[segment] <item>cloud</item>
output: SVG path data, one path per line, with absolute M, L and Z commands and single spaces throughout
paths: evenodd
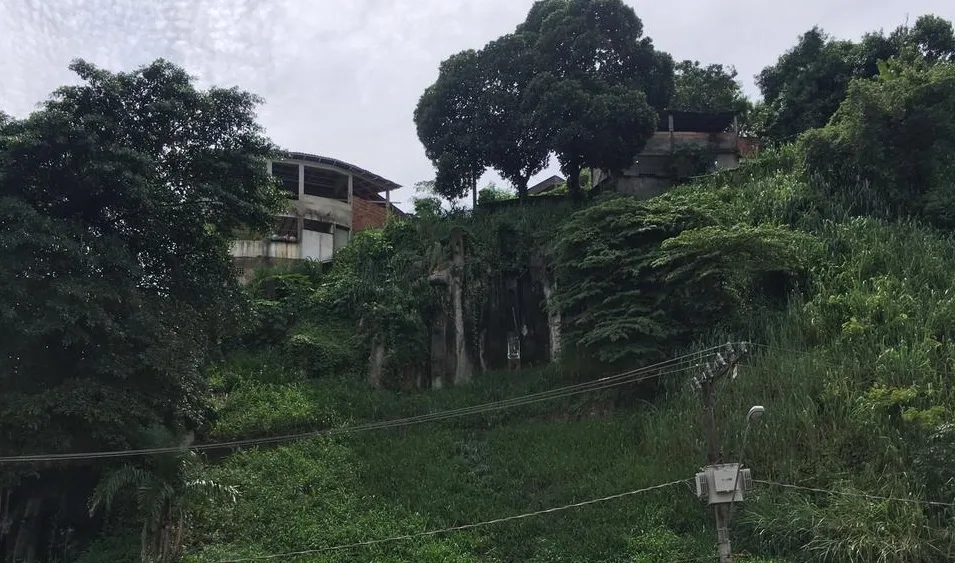
M 162 56 L 183 66 L 203 84 L 238 85 L 267 99 L 259 116 L 273 139 L 287 148 L 335 157 L 371 170 L 407 186 L 433 175 L 416 136 L 411 114 L 422 91 L 436 78 L 439 61 L 462 49 L 478 47 L 512 29 L 524 18 L 532 0 L 170 0 L 151 2 L 136 0 L 0 0 L 0 77 L 0 108 L 11 114 L 25 116 L 57 86 L 76 81 L 66 67 L 77 56 L 112 70 L 128 69 Z M 685 0 L 678 4 L 630 0 L 656 45 L 677 57 L 735 65 L 750 95 L 757 94 L 751 77 L 795 42 L 798 35 L 817 23 L 834 35 L 854 38 L 871 29 L 890 28 L 927 11 L 955 20 L 955 8 L 943 0 L 914 0 L 904 4 L 887 0 L 809 0 L 800 4 L 742 0 L 732 5 L 704 0 Z M 403 188 L 395 200 L 407 202 L 414 192 Z M 552 166 L 541 178 L 557 171 Z

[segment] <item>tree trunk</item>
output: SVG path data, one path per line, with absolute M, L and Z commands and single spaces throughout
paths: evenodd
M 545 306 L 547 311 L 549 335 L 550 360 L 554 363 L 558 363 L 560 358 L 560 335 L 561 315 L 553 299 L 553 293 L 556 287 L 556 282 L 551 281 L 551 276 L 548 275 L 545 268 L 542 275 L 542 286 L 545 299 Z
M 369 384 L 372 389 L 380 389 L 382 384 L 382 379 L 385 354 L 385 343 L 380 335 L 373 339 L 369 358 L 368 371 L 368 378 Z
M 515 186 L 519 200 L 522 201 L 526 200 L 528 196 L 528 190 L 529 176 L 526 176 L 519 179 L 515 184 Z
M 451 237 L 452 263 L 452 269 L 450 277 L 450 288 L 452 299 L 452 305 L 454 313 L 455 345 L 454 353 L 455 357 L 455 364 L 454 385 L 470 382 L 473 372 L 467 351 L 464 315 L 463 290 L 463 279 L 465 262 L 464 257 L 464 233 L 456 230 Z
M 37 496 L 31 496 L 26 502 L 13 551 L 10 560 L 19 563 L 32 563 L 36 562 L 37 532 L 40 524 L 39 519 L 43 502 L 42 498 Z
M 568 166 L 566 172 L 568 175 L 567 182 L 568 192 L 572 202 L 576 204 L 582 202 L 583 196 L 580 184 L 580 178 L 581 166 L 578 164 L 573 164 Z

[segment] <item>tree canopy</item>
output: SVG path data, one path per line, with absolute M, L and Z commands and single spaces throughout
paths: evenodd
M 183 70 L 162 59 L 130 72 L 112 73 L 80 60 L 70 65 L 81 83 L 59 88 L 41 108 L 24 119 L 7 121 L 0 129 L 0 377 L 4 391 L 0 400 L 0 446 L 7 455 L 83 451 L 137 447 L 144 428 L 163 426 L 177 432 L 199 427 L 207 418 L 204 367 L 241 318 L 243 302 L 228 246 L 237 228 L 267 226 L 280 198 L 267 174 L 266 158 L 274 151 L 255 119 L 256 96 L 233 88 L 198 90 Z
M 698 61 L 683 60 L 675 65 L 674 92 L 668 104 L 668 109 L 684 111 L 709 112 L 726 112 L 730 111 L 745 114 L 749 109 L 750 103 L 743 93 L 735 68 L 717 64 L 703 65 Z
M 580 196 L 579 173 L 584 166 L 615 170 L 628 167 L 656 128 L 659 110 L 665 107 L 673 92 L 673 64 L 669 55 L 655 50 L 651 40 L 643 35 L 643 24 L 632 9 L 619 0 L 539 0 L 514 32 L 497 39 L 478 51 L 468 50 L 452 56 L 441 64 L 437 81 L 425 91 L 414 113 L 419 137 L 437 170 L 437 191 L 448 197 L 459 197 L 486 167 L 493 168 L 513 184 L 520 198 L 526 197 L 528 179 L 546 166 L 549 153 L 555 153 L 570 181 L 568 187 L 572 197 Z
M 887 35 L 881 31 L 866 34 L 859 42 L 834 39 L 817 26 L 801 35 L 795 46 L 779 57 L 776 63 L 763 69 L 756 78 L 762 95 L 765 113 L 764 133 L 770 140 L 781 141 L 791 140 L 804 131 L 824 126 L 833 115 L 846 95 L 850 81 L 854 78 L 870 78 L 879 73 L 878 63 L 894 57 L 919 57 L 931 63 L 948 61 L 955 57 L 955 36 L 951 22 L 933 15 L 921 15 L 912 26 L 902 25 Z

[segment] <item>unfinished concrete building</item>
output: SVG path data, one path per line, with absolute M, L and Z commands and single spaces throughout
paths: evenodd
M 594 170 L 594 185 L 642 197 L 650 197 L 661 194 L 676 185 L 694 176 L 721 169 L 732 169 L 738 167 L 743 159 L 756 153 L 754 140 L 740 136 L 736 114 L 731 112 L 708 113 L 677 111 L 662 112 L 657 130 L 637 157 L 631 167 L 616 173 Z
M 240 272 L 240 279 L 247 279 L 256 268 L 286 264 L 292 261 L 309 259 L 321 262 L 330 261 L 336 252 L 349 241 L 353 233 L 366 229 L 383 227 L 390 213 L 402 214 L 390 201 L 390 192 L 399 188 L 398 184 L 354 165 L 336 159 L 304 153 L 287 153 L 281 158 L 268 163 L 270 174 L 279 179 L 290 200 L 289 210 L 277 217 L 272 233 L 264 237 L 243 236 L 233 243 L 232 253 Z

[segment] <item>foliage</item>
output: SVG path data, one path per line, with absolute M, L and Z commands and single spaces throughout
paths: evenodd
M 436 290 L 428 284 L 428 275 L 437 257 L 429 243 L 432 239 L 422 236 L 419 223 L 408 221 L 391 221 L 384 229 L 364 231 L 355 235 L 350 243 L 338 253 L 327 279 L 317 290 L 313 299 L 314 303 L 340 318 L 356 320 L 367 347 L 373 342 L 381 343 L 388 352 L 386 364 L 390 385 L 395 383 L 400 371 L 407 369 L 420 369 L 427 359 L 430 342 L 430 317 L 438 304 Z
M 415 111 L 415 122 L 427 155 L 436 166 L 438 192 L 451 199 L 464 195 L 487 165 L 495 169 L 514 186 L 520 199 L 526 198 L 528 179 L 545 168 L 551 151 L 556 153 L 569 180 L 569 192 L 574 198 L 581 196 L 577 177 L 584 166 L 616 169 L 629 166 L 658 124 L 657 112 L 669 100 L 672 89 L 672 61 L 667 54 L 655 51 L 649 38 L 642 37 L 642 21 L 620 0 L 545 0 L 536 3 L 516 31 L 489 43 L 481 51 L 464 50 L 441 63 L 438 80 L 424 92 Z
M 478 191 L 478 203 L 480 204 L 495 201 L 500 201 L 514 198 L 514 193 L 505 189 L 499 188 L 492 183 Z
M 135 501 L 138 517 L 142 522 L 140 560 L 144 563 L 162 563 L 178 561 L 181 557 L 190 520 L 215 503 L 222 505 L 235 502 L 238 492 L 235 487 L 201 476 L 202 466 L 195 453 L 184 449 L 181 454 L 166 454 L 152 457 L 147 467 L 125 464 L 106 474 L 94 490 L 90 499 L 90 511 L 91 515 L 103 509 L 109 511 L 114 504 L 126 500 L 125 493 L 135 492 Z
M 955 175 L 955 64 L 943 63 L 933 65 L 894 63 L 882 64 L 880 74 L 875 80 L 853 80 L 845 100 L 827 127 L 809 132 L 801 141 L 809 171 L 822 176 L 830 187 L 825 192 L 826 196 L 835 198 L 851 213 L 866 213 L 893 218 L 909 216 L 923 217 L 934 225 L 947 229 L 955 228 L 955 193 L 953 183 Z M 845 189 L 856 185 L 864 181 L 864 190 Z
M 140 429 L 158 425 L 198 429 L 209 415 L 204 370 L 225 340 L 235 335 L 244 320 L 246 302 L 238 286 L 229 249 L 231 234 L 243 225 L 265 228 L 280 198 L 267 175 L 265 163 L 273 148 L 254 119 L 257 97 L 237 89 L 197 89 L 185 71 L 161 59 L 131 72 L 110 73 L 81 60 L 70 65 L 79 78 L 76 85 L 59 88 L 40 108 L 25 119 L 7 121 L 0 131 L 0 378 L 4 391 L 0 400 L 0 446 L 8 455 L 137 448 Z M 45 526 L 24 512 L 34 493 L 24 492 L 9 509 L 14 527 L 3 530 L 4 551 L 18 544 L 35 546 L 44 558 L 38 535 Z M 52 476 L 38 504 L 56 496 L 65 484 L 41 467 L 39 482 Z M 32 474 L 34 469 L 20 466 L 4 472 Z
M 668 109 L 683 111 L 704 112 L 734 112 L 745 116 L 749 109 L 750 105 L 743 92 L 734 67 L 725 67 L 720 64 L 711 64 L 704 67 L 697 61 L 684 60 L 675 65 L 674 94 L 667 105 Z
M 705 327 L 734 327 L 739 320 L 738 316 L 752 299 L 768 294 L 761 282 L 773 277 L 785 286 L 775 291 L 785 297 L 793 286 L 786 281 L 804 271 L 811 259 L 815 245 L 812 239 L 781 226 L 736 224 L 725 193 L 681 190 L 647 201 L 616 197 L 574 214 L 562 228 L 557 240 L 558 303 L 564 315 L 564 334 L 585 355 L 612 366 L 650 363 L 685 345 Z
M 548 139 L 566 177 L 570 196 L 578 200 L 581 194 L 578 178 L 582 167 L 616 170 L 628 167 L 658 126 L 658 113 L 670 98 L 673 87 L 673 64 L 669 55 L 655 50 L 650 39 L 643 36 L 643 24 L 632 9 L 619 0 L 542 0 L 533 7 L 517 32 L 529 35 L 537 58 L 538 72 L 527 89 L 532 125 Z
M 482 141 L 488 165 L 498 171 L 504 179 L 510 182 L 521 199 L 526 198 L 529 179 L 544 169 L 548 164 L 551 145 L 545 130 L 535 127 L 531 116 L 526 110 L 526 91 L 537 69 L 535 56 L 526 34 L 507 34 L 489 43 L 481 50 L 479 61 L 484 87 L 478 94 L 485 117 L 485 135 Z
M 415 110 L 414 117 L 418 136 L 425 148 L 426 154 L 438 169 L 434 188 L 437 193 L 451 200 L 462 197 L 470 190 L 486 168 L 486 157 L 483 152 L 480 102 L 473 93 L 480 90 L 482 77 L 479 72 L 478 53 L 473 50 L 467 50 L 450 57 L 440 64 L 438 80 L 424 92 Z
M 866 34 L 859 43 L 833 39 L 816 26 L 799 37 L 798 44 L 782 55 L 775 64 L 763 69 L 757 77 L 757 82 L 763 97 L 765 115 L 764 134 L 774 141 L 787 141 L 810 129 L 825 126 L 845 98 L 851 79 L 873 77 L 879 73 L 878 63 L 896 57 L 920 57 L 931 63 L 949 60 L 955 57 L 955 35 L 950 22 L 933 15 L 921 15 L 912 27 L 900 26 L 887 36 L 882 31 Z

